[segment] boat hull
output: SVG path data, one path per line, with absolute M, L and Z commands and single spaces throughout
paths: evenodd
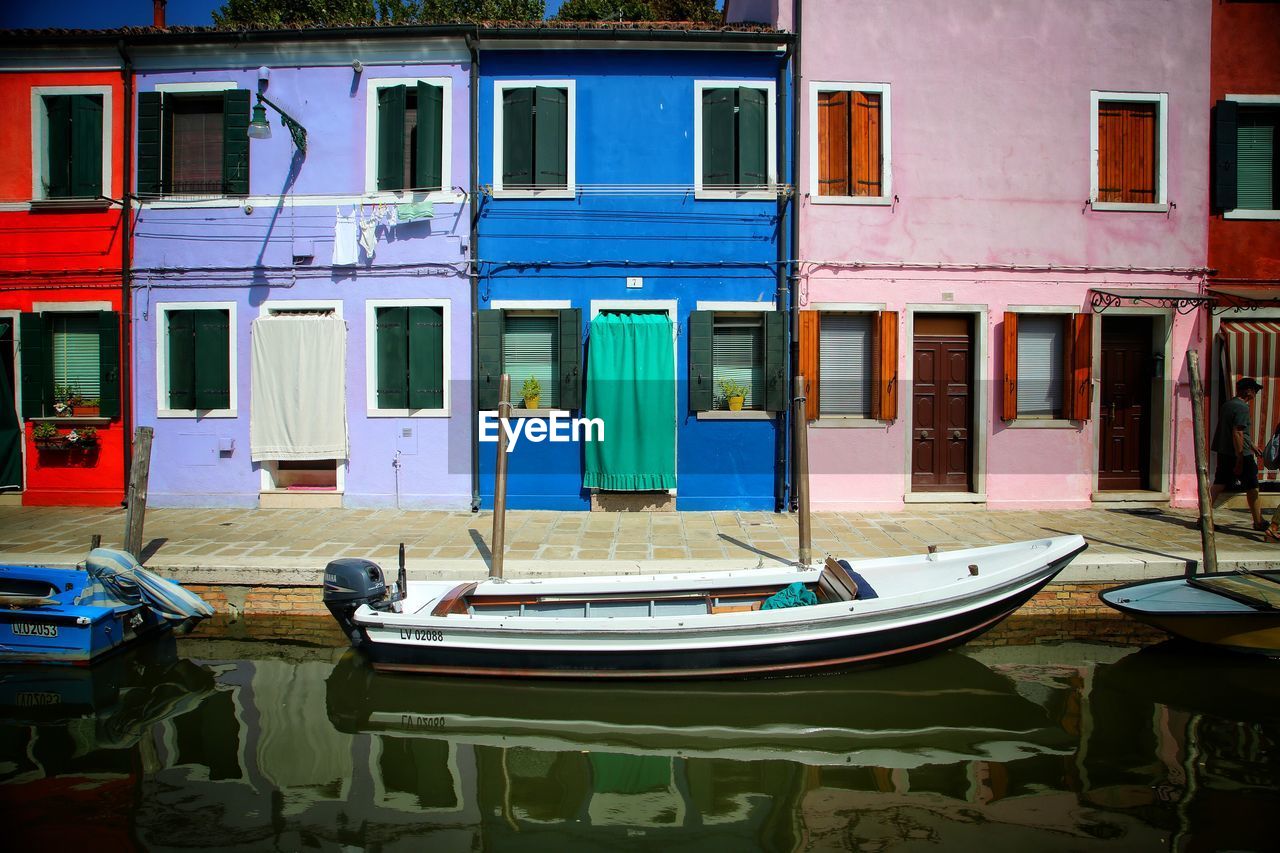
M 1099 597 L 1105 604 L 1142 622 L 1176 637 L 1235 652 L 1280 657 L 1280 611 L 1259 609 L 1191 586 L 1181 576 L 1131 584 L 1103 591 Z
M 1085 547 L 1082 539 L 1070 549 L 1060 547 L 1053 559 L 980 595 L 935 606 L 920 605 L 896 611 L 853 613 L 843 605 L 795 609 L 815 611 L 813 620 L 785 626 L 763 624 L 717 630 L 718 626 L 678 633 L 641 632 L 601 639 L 604 632 L 563 632 L 518 637 L 519 630 L 468 630 L 466 617 L 458 621 L 423 620 L 418 628 L 391 628 L 364 624 L 361 644 L 376 670 L 464 676 L 551 678 L 682 679 L 735 678 L 834 671 L 909 661 L 959 646 L 997 625 L 1043 588 Z M 835 606 L 837 615 L 818 617 L 817 612 Z

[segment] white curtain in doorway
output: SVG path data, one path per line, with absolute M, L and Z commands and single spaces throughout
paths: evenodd
M 250 428 L 251 460 L 292 460 L 346 459 L 348 451 L 345 404 L 345 357 L 346 329 L 343 319 L 334 316 L 292 315 L 260 317 L 253 322 Z

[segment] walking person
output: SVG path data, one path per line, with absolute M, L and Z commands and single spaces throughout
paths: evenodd
M 1238 380 L 1235 387 L 1235 396 L 1224 404 L 1220 412 L 1213 439 L 1213 448 L 1217 455 L 1217 466 L 1211 492 L 1211 500 L 1216 508 L 1223 493 L 1245 491 L 1254 530 L 1263 531 L 1269 527 L 1262 517 L 1259 495 L 1258 466 L 1257 451 L 1251 439 L 1251 404 L 1262 387 L 1254 378 L 1245 377 Z

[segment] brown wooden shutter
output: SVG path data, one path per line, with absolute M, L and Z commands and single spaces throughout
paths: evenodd
M 1098 201 L 1109 202 L 1150 204 L 1157 202 L 1156 185 L 1159 153 L 1157 149 L 1157 105 L 1153 103 L 1100 102 L 1098 112 Z
M 819 92 L 818 103 L 818 114 L 819 154 L 818 158 L 819 180 L 819 196 L 847 196 L 851 194 L 849 167 L 850 159 L 850 143 L 849 136 L 850 122 L 849 93 L 845 91 Z
M 881 110 L 881 95 L 876 93 L 855 92 L 853 96 L 851 141 L 852 165 L 851 171 L 852 195 L 876 197 L 882 195 Z
M 892 421 L 897 419 L 898 385 L 898 311 L 882 311 L 877 314 L 875 321 L 875 332 L 876 360 L 878 364 L 877 381 L 874 400 L 877 420 Z
M 811 421 L 818 419 L 820 412 L 820 398 L 819 393 L 820 371 L 820 313 L 815 311 L 800 311 L 799 315 L 799 373 L 805 380 L 806 406 L 806 418 Z
M 1002 328 L 1003 344 L 1002 418 L 1007 421 L 1017 420 L 1017 364 L 1018 360 L 1017 331 L 1017 314 L 1013 312 L 1005 312 Z
M 1072 420 L 1089 420 L 1091 413 L 1092 313 L 1077 313 L 1067 319 L 1064 360 L 1065 371 L 1063 417 Z

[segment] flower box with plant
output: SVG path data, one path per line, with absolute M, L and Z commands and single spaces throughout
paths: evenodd
M 535 410 L 539 408 L 540 401 L 541 385 L 536 377 L 530 376 L 524 381 L 521 391 L 525 409 Z
M 743 408 L 748 388 L 732 379 L 723 379 L 721 382 L 721 389 L 727 404 L 729 411 L 741 411 Z
M 76 407 L 83 406 L 84 402 L 83 398 L 74 385 L 66 384 L 60 384 L 55 386 L 54 393 L 54 409 L 58 416 L 70 417 L 74 415 Z
M 86 448 L 95 447 L 98 442 L 98 436 L 96 428 L 89 426 L 84 426 L 71 430 L 65 437 L 69 446 L 81 448 Z
M 32 433 L 33 440 L 37 446 L 46 448 L 61 447 L 65 444 L 63 437 L 56 427 L 52 423 L 40 422 L 34 425 Z

